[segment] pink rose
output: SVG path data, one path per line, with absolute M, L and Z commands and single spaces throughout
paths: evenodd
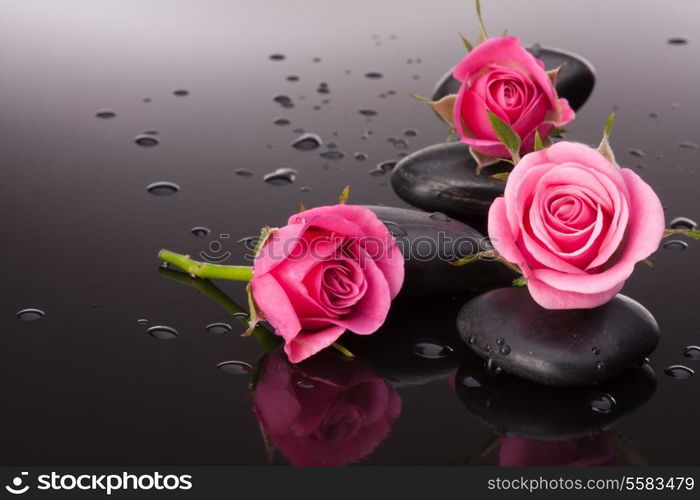
M 616 449 L 607 434 L 601 434 L 591 439 L 564 441 L 542 441 L 511 435 L 505 435 L 500 439 L 499 458 L 498 465 L 505 466 L 560 466 L 581 467 L 615 465 L 616 461 Z
M 326 355 L 315 356 L 295 367 L 286 361 L 278 349 L 267 356 L 253 395 L 255 413 L 267 438 L 292 464 L 306 466 L 314 465 L 337 466 L 359 460 L 370 454 L 387 436 L 400 412 L 401 400 L 397 393 L 365 363 L 358 359 L 348 362 Z
M 296 363 L 331 345 L 347 330 L 363 335 L 375 332 L 385 321 L 392 300 L 398 293 L 404 280 L 404 259 L 391 234 L 373 212 L 361 206 L 336 205 L 314 208 L 291 216 L 287 226 L 277 229 L 263 246 L 255 261 L 251 283 L 253 299 L 264 318 L 285 341 L 284 349 L 292 363 Z
M 646 258 L 657 249 L 664 233 L 664 215 L 661 202 L 651 187 L 630 169 L 621 169 L 592 148 L 578 143 L 560 142 L 546 149 L 528 154 L 514 167 L 506 184 L 504 197 L 496 199 L 489 210 L 488 232 L 494 246 L 504 259 L 519 266 L 524 276 L 533 299 L 545 309 L 593 308 L 607 302 L 620 291 L 637 262 Z
M 554 84 L 545 70 L 543 63 L 525 50 L 516 37 L 500 37 L 489 39 L 475 47 L 454 69 L 453 76 L 462 83 L 453 108 L 453 121 L 461 140 L 479 153 L 493 157 L 511 157 L 496 136 L 488 117 L 487 111 L 491 111 L 508 124 L 521 138 L 521 153 L 533 151 L 535 131 L 539 131 L 542 138 L 548 137 L 554 127 L 559 127 L 573 120 L 574 114 L 566 99 L 558 98 Z

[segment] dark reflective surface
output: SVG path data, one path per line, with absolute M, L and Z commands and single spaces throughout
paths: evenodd
M 217 365 L 234 360 L 254 367 L 262 349 L 255 339 L 238 337 L 244 329 L 225 309 L 189 288 L 159 275 L 155 254 L 162 247 L 237 263 L 247 251 L 240 238 L 257 234 L 261 225 L 282 223 L 302 202 L 309 206 L 333 203 L 344 185 L 353 185 L 352 203 L 404 205 L 389 188 L 387 175 L 370 175 L 378 164 L 445 139 L 446 130 L 427 108 L 407 97 L 410 92 L 429 95 L 436 81 L 464 54 L 458 34 L 477 32 L 471 7 L 461 0 L 442 2 L 438 23 L 421 14 L 436 7 L 395 1 L 297 2 L 72 1 L 62 2 L 10 0 L 0 5 L 0 59 L 5 69 L 0 80 L 0 217 L 3 231 L 0 318 L 0 376 L 4 409 L 0 414 L 0 463 L 7 464 L 265 464 L 268 460 L 248 388 L 250 377 L 223 372 Z M 619 111 L 612 142 L 620 162 L 635 169 L 659 192 L 670 220 L 681 215 L 698 221 L 698 150 L 678 145 L 698 142 L 698 13 L 698 3 L 570 2 L 530 2 L 495 0 L 484 3 L 485 21 L 493 34 L 507 28 L 525 42 L 564 48 L 591 60 L 596 69 L 596 88 L 570 127 L 570 136 L 592 145 L 599 141 L 603 121 L 613 106 Z M 661 249 L 653 258 L 655 271 L 641 265 L 623 291 L 652 311 L 661 326 L 662 341 L 650 361 L 659 381 L 652 399 L 616 422 L 615 430 L 651 464 L 697 464 L 698 376 L 676 379 L 663 373 L 671 365 L 697 363 L 683 354 L 686 346 L 698 344 L 697 309 L 700 245 L 692 241 L 685 250 Z M 416 382 L 396 386 L 402 409 L 386 438 L 360 464 L 453 464 L 479 451 L 492 430 L 467 411 L 451 383 L 449 356 L 434 357 L 435 348 L 417 348 L 433 357 L 420 356 L 407 344 L 417 363 L 401 369 Z M 426 306 L 423 322 L 403 322 L 409 338 L 434 340 L 457 339 L 452 314 Z M 293 149 L 290 144 L 304 132 L 320 134 L 325 144 L 312 152 Z M 285 167 L 297 171 L 292 182 L 263 182 L 264 176 Z M 146 187 L 166 181 L 180 188 L 168 196 L 151 195 Z M 173 328 L 178 336 L 164 341 L 147 333 L 154 325 Z M 220 287 L 244 305 L 243 285 L 223 282 Z M 16 313 L 37 308 L 46 314 L 33 321 L 21 321 Z M 157 137 L 157 145 L 144 148 L 133 141 L 140 136 Z M 207 332 L 214 322 L 233 326 L 229 334 Z M 201 238 L 190 233 L 195 226 L 210 229 Z M 95 116 L 106 109 L 117 115 L 108 119 Z M 406 319 L 418 308 L 412 302 L 405 308 Z M 478 463 L 498 463 L 495 452 Z M 671 38 L 686 38 L 688 44 L 668 44 Z M 286 95 L 293 108 L 272 98 Z M 272 463 L 290 463 L 277 452 Z M 274 123 L 281 117 L 291 122 L 284 127 Z M 380 358 L 371 368 L 382 374 Z

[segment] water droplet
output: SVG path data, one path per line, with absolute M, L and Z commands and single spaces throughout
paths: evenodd
M 330 90 L 327 82 L 321 82 L 318 87 L 317 90 L 318 93 L 322 94 L 326 94 L 330 93 Z
M 300 192 L 310 192 L 312 191 L 312 187 L 308 186 L 301 186 L 300 188 Z
M 481 383 L 475 378 L 471 376 L 467 375 L 462 377 L 460 381 L 462 385 L 466 387 L 473 388 L 477 388 L 481 387 Z
M 286 126 L 291 124 L 289 123 L 291 123 L 289 119 L 281 117 L 277 117 L 279 118 L 275 118 L 273 122 L 275 125 L 282 126 Z
M 320 156 L 326 159 L 333 160 L 337 160 L 341 159 L 345 157 L 345 153 L 339 150 L 329 149 L 320 153 Z
M 160 142 L 158 138 L 153 136 L 149 134 L 142 134 L 137 136 L 136 136 L 134 140 L 137 145 L 144 147 L 153 147 L 157 146 Z
M 275 61 L 281 61 L 286 59 L 285 55 L 278 53 L 274 53 L 269 56 L 269 59 Z
M 476 341 L 476 337 L 474 336 L 470 336 L 468 339 L 468 343 L 474 345 Z
M 590 402 L 590 407 L 594 413 L 603 414 L 607 414 L 611 412 L 615 409 L 616 405 L 616 400 L 609 394 L 605 393 L 595 396 Z
M 153 337 L 159 340 L 169 340 L 177 338 L 178 332 L 174 329 L 167 326 L 153 326 L 147 330 L 147 333 Z
M 210 333 L 215 334 L 224 334 L 230 332 L 232 328 L 229 324 L 225 323 L 213 323 L 206 326 L 206 330 Z
M 16 317 L 21 320 L 26 321 L 35 321 L 40 319 L 44 317 L 45 313 L 41 310 L 34 308 L 27 308 L 20 311 L 16 313 Z
M 286 77 L 286 80 L 291 82 L 295 82 L 300 80 L 300 77 L 296 75 L 290 75 Z
M 500 354 L 506 356 L 510 354 L 511 350 L 510 346 L 506 345 L 503 345 L 499 350 Z
M 418 132 L 414 129 L 407 129 L 403 131 L 403 134 L 408 137 L 414 137 L 418 135 Z
M 402 237 L 407 236 L 407 232 L 398 224 L 392 221 L 383 220 L 383 222 L 389 232 L 393 235 L 397 237 Z
M 593 346 L 591 350 L 594 355 L 598 356 L 600 353 L 600 348 L 596 346 Z
M 295 107 L 290 97 L 286 95 L 281 94 L 273 97 L 273 101 L 279 103 L 283 108 L 288 109 Z
M 144 98 L 143 97 L 142 102 L 147 103 L 149 103 L 153 100 L 150 98 Z
M 443 213 L 439 212 L 434 212 L 429 215 L 430 218 L 437 221 L 444 222 L 448 222 L 451 220 L 448 216 Z
M 658 112 L 651 112 L 646 115 L 650 118 L 658 118 L 660 116 Z
M 247 375 L 253 371 L 253 367 L 249 364 L 241 361 L 228 361 L 217 364 L 217 368 L 225 373 L 235 375 Z
M 254 172 L 250 170 L 246 169 L 237 169 L 235 173 L 240 176 L 245 177 L 250 177 L 254 176 Z
M 628 152 L 631 156 L 639 157 L 643 157 L 646 155 L 645 154 L 642 150 L 638 149 L 629 149 Z
M 363 108 L 358 110 L 358 113 L 364 116 L 370 117 L 375 116 L 379 113 L 375 110 L 367 108 Z
M 429 342 L 419 342 L 414 345 L 413 350 L 415 354 L 421 357 L 429 359 L 440 359 L 449 356 L 454 350 L 449 346 L 437 343 Z
M 355 160 L 360 161 L 364 161 L 368 159 L 368 155 L 366 153 L 358 152 L 354 154 L 354 156 Z
M 667 250 L 678 251 L 684 250 L 688 247 L 688 243 L 684 241 L 680 240 L 670 240 L 663 243 L 663 248 Z
M 96 117 L 104 119 L 108 119 L 116 117 L 116 113 L 110 110 L 100 110 L 96 113 Z
M 382 176 L 391 171 L 398 162 L 394 160 L 388 160 L 379 163 L 371 172 L 370 170 L 370 175 L 377 176 Z
M 373 79 L 379 79 L 383 77 L 383 76 L 381 73 L 377 72 L 367 72 L 365 75 L 366 78 Z
M 315 388 L 315 386 L 312 382 L 305 380 L 300 380 L 296 384 L 299 388 L 307 390 Z
M 684 45 L 688 43 L 688 39 L 681 37 L 672 37 L 667 40 L 667 44 L 674 45 Z
M 148 319 L 142 318 L 141 318 L 137 320 L 137 324 L 142 325 L 148 324 Z
M 691 142 L 686 141 L 682 141 L 677 144 L 678 148 L 691 149 L 696 149 L 700 148 L 698 144 Z
M 181 188 L 176 184 L 171 182 L 165 181 L 157 182 L 148 185 L 146 189 L 149 193 L 158 196 L 167 196 L 172 195 L 178 192 Z
M 180 97 L 188 96 L 189 95 L 189 91 L 185 89 L 178 89 L 174 91 L 173 94 Z
M 700 360 L 700 347 L 698 346 L 693 345 L 685 347 L 684 352 L 684 356 L 690 359 L 695 360 Z
M 323 60 L 319 57 L 314 57 L 312 60 L 312 62 L 317 63 L 319 63 Z
M 672 365 L 665 369 L 665 374 L 675 379 L 686 379 L 694 375 L 694 370 L 685 366 L 681 365 Z
M 596 369 L 600 371 L 604 368 L 604 363 L 601 361 L 597 361 L 595 367 L 596 365 Z
M 190 231 L 195 237 L 202 238 L 206 237 L 210 232 L 211 231 L 207 228 L 202 226 L 197 226 L 199 227 L 193 227 Z
M 295 169 L 290 168 L 286 167 L 283 167 L 278 169 L 273 172 L 266 174 L 263 179 L 266 182 L 273 185 L 287 185 L 293 183 L 298 173 Z
M 697 228 L 697 223 L 691 219 L 686 217 L 678 217 L 673 219 L 670 223 L 670 228 L 675 229 L 682 229 L 693 230 Z
M 403 139 L 395 139 L 393 142 L 394 147 L 397 149 L 407 149 L 409 145 L 407 141 Z
M 304 151 L 308 151 L 316 149 L 321 146 L 323 142 L 319 135 L 311 133 L 306 133 L 293 140 L 292 147 L 298 150 Z
M 500 346 L 504 345 L 505 344 L 505 340 L 502 338 L 497 338 L 496 340 L 496 344 Z

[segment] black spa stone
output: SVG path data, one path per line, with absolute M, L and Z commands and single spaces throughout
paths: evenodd
M 620 294 L 599 308 L 571 310 L 546 310 L 534 302 L 526 288 L 508 287 L 490 291 L 476 297 L 465 304 L 457 316 L 457 327 L 463 340 L 481 357 L 509 374 L 541 384 L 555 386 L 584 386 L 599 383 L 641 363 L 655 348 L 659 340 L 659 329 L 654 317 L 640 303 Z
M 515 276 L 505 267 L 495 262 L 481 260 L 459 267 L 452 266 L 451 262 L 478 252 L 490 249 L 488 241 L 483 235 L 473 228 L 442 213 L 428 213 L 409 209 L 378 206 L 369 206 L 395 237 L 396 241 L 406 260 L 405 267 L 405 280 L 401 291 L 402 295 L 422 296 L 460 292 L 480 292 L 509 284 Z
M 473 416 L 499 432 L 544 441 L 560 441 L 584 438 L 613 426 L 625 416 L 631 414 L 651 398 L 656 390 L 656 377 L 649 365 L 635 366 L 597 385 L 571 388 L 545 386 L 486 368 L 481 360 L 472 353 L 473 357 L 465 356 L 455 379 L 455 389 L 459 398 Z

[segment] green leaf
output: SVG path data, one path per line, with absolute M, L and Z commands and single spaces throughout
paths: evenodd
M 460 37 L 464 45 L 468 52 L 470 52 L 473 50 L 473 46 L 471 43 L 465 36 L 460 33 Z
M 501 142 L 509 152 L 514 163 L 517 163 L 520 159 L 519 153 L 521 142 L 521 140 L 517 133 L 515 133 L 509 125 L 491 111 L 487 110 L 488 116 L 492 126 L 497 136 Z
M 349 198 L 350 194 L 350 186 L 348 185 L 343 188 L 343 189 L 339 197 L 339 203 L 342 204 L 346 204 Z
M 545 147 L 541 136 L 538 130 L 535 131 L 534 144 L 534 151 L 539 151 L 543 149 Z
M 604 129 L 604 134 L 600 144 L 598 150 L 607 160 L 616 165 L 615 157 L 609 142 L 609 137 L 612 131 L 613 126 L 615 118 L 615 112 L 613 111 L 608 117 Z
M 472 148 L 469 148 L 470 154 L 473 157 L 477 164 L 476 171 L 476 175 L 480 175 L 482 169 L 493 164 L 498 163 L 499 159 L 497 158 L 482 154 Z
M 476 10 L 479 26 L 478 44 L 484 41 L 488 38 L 487 34 L 483 20 L 481 10 L 480 0 L 476 0 Z
M 552 84 L 552 85 L 556 85 L 556 83 L 558 76 L 560 72 L 563 68 L 565 64 L 566 63 L 562 63 L 561 65 L 556 68 L 552 70 L 546 71 L 546 73 L 550 80 Z
M 654 263 L 649 259 L 645 259 L 639 262 L 647 266 L 652 269 L 656 268 L 655 267 Z
M 350 358 L 354 358 L 355 356 L 353 353 L 339 343 L 337 342 L 336 342 L 332 344 L 332 348 L 333 347 L 339 351 L 343 356 Z
M 448 131 L 447 137 L 446 135 L 445 143 L 447 143 L 452 142 L 455 138 L 457 134 L 456 129 L 452 128 Z
M 409 94 L 415 99 L 430 106 L 443 121 L 453 128 L 454 128 L 453 115 L 454 104 L 457 96 L 453 94 L 448 95 L 437 101 L 433 101 L 427 98 L 414 94 Z
M 497 173 L 490 176 L 488 177 L 499 180 L 507 181 L 510 174 L 509 172 L 503 172 L 501 173 Z
M 514 279 L 512 283 L 514 287 L 525 287 L 527 284 L 527 280 L 528 279 L 523 276 L 522 275 L 521 277 Z

